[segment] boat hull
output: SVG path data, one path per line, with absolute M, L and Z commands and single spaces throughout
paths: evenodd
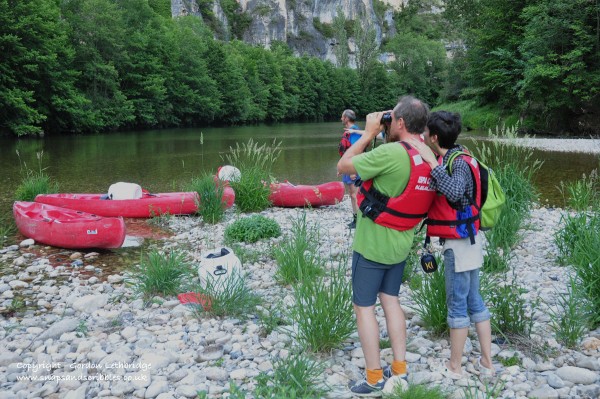
M 303 207 L 307 206 L 316 207 L 328 205 L 334 205 L 342 201 L 344 194 L 344 187 L 342 182 L 330 182 L 318 185 L 294 185 L 288 182 L 271 184 L 271 194 L 269 198 L 273 206 L 284 207 Z
M 125 225 L 123 219 L 119 217 L 103 217 L 80 211 L 71 210 L 42 203 L 16 201 L 13 206 L 13 213 L 18 230 L 25 236 L 33 239 L 37 242 L 57 247 L 77 249 L 86 248 L 120 248 L 125 239 Z
M 34 199 L 37 202 L 90 213 L 107 217 L 146 218 L 168 214 L 176 215 L 191 214 L 197 211 L 200 198 L 196 192 L 173 192 L 153 194 L 144 193 L 141 199 L 107 200 L 101 198 L 103 194 L 49 194 L 39 195 Z M 235 195 L 232 189 L 225 187 L 223 197 L 223 202 L 225 206 L 229 207 L 233 204 Z

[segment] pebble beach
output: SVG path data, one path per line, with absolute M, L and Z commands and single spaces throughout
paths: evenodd
M 65 398 L 69 399 L 104 398 L 196 398 L 198 390 L 207 392 L 209 398 L 227 398 L 231 381 L 243 389 L 251 391 L 258 373 L 273 371 L 274 359 L 287 357 L 295 344 L 288 325 L 265 335 L 255 314 L 246 319 L 198 317 L 174 297 L 160 298 L 146 305 L 131 285 L 129 271 L 111 272 L 105 266 L 106 253 L 63 251 L 65 261 L 59 264 L 47 254 L 49 249 L 28 239 L 0 249 L 0 339 L 0 398 Z M 549 311 L 556 309 L 558 294 L 566 292 L 571 268 L 557 263 L 558 252 L 552 236 L 561 226 L 562 209 L 537 206 L 523 225 L 520 242 L 513 250 L 510 272 L 522 288 L 533 323 L 531 346 L 543 348 L 542 353 L 495 341 L 492 351 L 501 391 L 499 398 L 521 399 L 600 398 L 600 329 L 589 331 L 575 349 L 568 349 L 557 342 L 551 329 Z M 429 332 L 414 310 L 415 302 L 409 285 L 404 283 L 399 297 L 407 318 L 409 383 L 439 385 L 455 399 L 465 398 L 464 386 L 485 388 L 474 367 L 479 356 L 476 334 L 471 329 L 464 353 L 463 364 L 469 377 L 456 381 L 446 378 L 435 366 L 450 356 L 449 340 Z M 272 208 L 260 213 L 277 221 L 282 229 L 283 236 L 244 246 L 259 255 L 242 266 L 250 288 L 268 304 L 279 300 L 287 308 L 294 302 L 291 287 L 278 285 L 274 277 L 278 266 L 268 253 L 291 231 L 291 221 L 306 211 L 299 209 Z M 224 228 L 238 218 L 234 207 L 226 212 L 225 221 L 215 225 L 204 224 L 198 217 L 174 217 L 169 220 L 170 237 L 151 241 L 149 247 L 161 250 L 177 249 L 184 252 L 192 265 L 197 265 L 206 251 L 223 246 Z M 347 386 L 350 381 L 363 378 L 365 363 L 358 336 L 355 332 L 338 350 L 314 356 L 325 364 L 320 380 L 329 388 L 328 398 L 352 398 Z M 307 222 L 318 226 L 322 237 L 321 255 L 328 259 L 348 258 L 348 280 L 352 233 L 346 226 L 350 216 L 350 204 L 347 198 L 339 205 L 306 210 Z M 600 140 L 553 139 L 517 139 L 518 143 L 531 147 L 559 151 L 600 153 Z M 23 300 L 27 310 L 14 314 L 6 313 L 17 297 Z M 382 339 L 386 337 L 383 311 L 376 307 Z M 391 349 L 382 349 L 382 360 L 392 362 Z M 501 360 L 519 358 L 516 365 L 504 366 Z
M 274 358 L 287 356 L 294 345 L 293 338 L 283 328 L 264 336 L 255 316 L 247 320 L 198 318 L 174 297 L 156 301 L 147 307 L 127 282 L 127 272 L 106 275 L 100 265 L 102 256 L 95 253 L 70 253 L 68 265 L 52 266 L 48 258 L 33 255 L 36 244 L 26 239 L 19 244 L 0 249 L 0 261 L 4 266 L 4 274 L 0 279 L 0 305 L 7 307 L 14 296 L 24 297 L 30 305 L 24 315 L 0 318 L 0 398 L 61 398 L 74 399 L 97 398 L 195 398 L 198 391 L 207 391 L 210 398 L 227 397 L 230 380 L 245 389 L 251 389 L 258 373 L 272 371 Z M 548 356 L 539 357 L 506 345 L 493 344 L 493 354 L 500 379 L 504 382 L 501 398 L 598 398 L 600 394 L 600 329 L 589 332 L 576 350 L 564 348 L 555 339 L 549 325 L 548 309 L 556 305 L 557 293 L 565 291 L 570 269 L 556 262 L 557 250 L 553 242 L 553 234 L 559 226 L 562 209 L 534 208 L 510 264 L 528 303 L 540 303 L 533 314 L 532 342 L 546 345 Z M 409 384 L 438 384 L 457 398 L 465 396 L 462 387 L 480 385 L 474 367 L 478 357 L 478 345 L 472 330 L 463 356 L 469 378 L 452 382 L 437 371 L 435 365 L 450 354 L 449 340 L 432 336 L 412 309 L 415 304 L 409 287 L 404 283 L 399 298 L 407 316 L 408 340 Z M 184 251 L 192 262 L 198 262 L 203 251 L 221 246 L 224 228 L 236 218 L 234 211 L 228 210 L 225 221 L 216 225 L 205 225 L 196 217 L 173 217 L 169 224 L 175 235 L 152 244 L 164 249 L 175 248 Z M 330 387 L 328 398 L 352 398 L 346 386 L 349 381 L 363 378 L 364 360 L 358 337 L 355 333 L 339 350 L 315 356 L 326 363 L 321 379 Z M 248 244 L 249 249 L 263 254 L 255 262 L 243 264 L 251 288 L 267 302 L 277 299 L 288 305 L 294 301 L 291 288 L 278 285 L 274 278 L 277 265 L 267 254 L 283 237 Z M 323 238 L 322 255 L 331 258 L 348 253 L 353 236 L 344 223 L 350 214 L 349 200 L 336 205 L 307 211 L 307 222 L 318 224 Z M 291 220 L 304 211 L 297 209 L 271 208 L 261 213 L 280 223 L 284 236 L 291 227 Z M 504 367 L 499 360 L 516 356 L 521 360 L 518 365 Z M 383 338 L 385 326 L 382 310 L 378 307 L 377 312 Z M 391 349 L 383 349 L 382 360 L 392 361 Z

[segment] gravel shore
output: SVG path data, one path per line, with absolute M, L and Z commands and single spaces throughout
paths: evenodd
M 580 153 L 600 154 L 600 139 L 578 139 L 556 138 L 533 138 L 501 139 L 497 139 L 498 141 L 507 142 L 521 146 L 548 151 Z
M 147 308 L 126 282 L 127 273 L 105 275 L 101 267 L 102 255 L 95 253 L 73 254 L 64 265 L 52 266 L 48 258 L 35 255 L 41 246 L 27 240 L 0 250 L 0 308 L 7 308 L 15 297 L 23 298 L 29 307 L 25 313 L 0 318 L 0 398 L 61 398 L 74 399 L 97 398 L 194 398 L 199 390 L 206 390 L 211 398 L 228 397 L 229 381 L 250 390 L 258 373 L 272 371 L 274 358 L 287 356 L 294 343 L 292 337 L 281 329 L 263 336 L 256 316 L 246 320 L 197 318 L 174 297 L 155 302 Z M 532 345 L 545 349 L 545 356 L 503 345 L 493 345 L 494 360 L 503 384 L 501 399 L 600 398 L 600 329 L 588 333 L 577 350 L 566 349 L 557 342 L 549 326 L 548 309 L 556 305 L 557 293 L 565 291 L 570 269 L 557 264 L 553 234 L 559 227 L 562 210 L 540 207 L 532 211 L 531 218 L 522 232 L 523 239 L 515 248 L 511 266 L 528 304 L 539 303 L 533 314 Z M 399 298 L 407 314 L 409 383 L 439 385 L 453 393 L 453 398 L 463 398 L 465 385 L 481 386 L 473 367 L 478 358 L 478 345 L 472 330 L 464 355 L 465 365 L 470 377 L 456 382 L 446 378 L 433 366 L 450 354 L 449 340 L 433 336 L 410 307 L 415 306 L 410 288 L 404 284 Z M 203 224 L 198 218 L 176 217 L 170 223 L 175 235 L 151 245 L 161 249 L 178 248 L 197 264 L 203 251 L 221 246 L 224 228 L 239 216 L 229 209 L 225 222 L 213 226 Z M 355 333 L 342 348 L 318 357 L 326 363 L 321 379 L 330 387 L 329 398 L 350 398 L 347 382 L 363 377 L 364 359 L 358 338 Z M 349 200 L 340 204 L 307 211 L 307 221 L 319 224 L 323 240 L 322 255 L 332 258 L 348 252 L 353 233 L 346 228 L 350 213 Z M 243 265 L 251 288 L 268 302 L 279 297 L 285 305 L 293 302 L 292 288 L 279 286 L 274 279 L 276 264 L 267 254 L 283 238 L 277 238 L 245 246 L 260 254 L 255 262 Z M 277 220 L 285 234 L 291 227 L 291 220 L 303 210 L 272 208 L 262 213 Z M 503 367 L 500 359 L 519 358 L 518 365 Z M 385 326 L 382 310 L 378 307 L 377 314 L 383 337 Z M 381 358 L 391 362 L 391 349 L 383 349 Z

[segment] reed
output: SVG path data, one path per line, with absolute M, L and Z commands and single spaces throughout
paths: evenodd
M 318 225 L 309 225 L 306 219 L 306 212 L 304 212 L 291 221 L 291 233 L 277 246 L 273 249 L 273 254 L 278 266 L 276 277 L 279 282 L 286 285 L 309 279 L 313 279 L 318 275 L 322 274 L 325 266 L 325 262 L 319 254 L 318 248 L 320 240 L 319 229 Z
M 290 310 L 291 319 L 295 321 L 297 327 L 294 332 L 296 340 L 304 347 L 315 352 L 325 352 L 340 347 L 343 343 L 355 330 L 355 324 L 352 306 L 352 288 L 345 275 L 346 267 L 342 265 L 331 269 L 327 276 L 320 276 L 313 280 L 306 280 L 294 287 L 294 293 L 295 303 Z
M 384 396 L 385 399 L 446 399 L 450 398 L 450 395 L 444 392 L 440 386 L 430 386 L 418 384 L 409 384 L 407 388 L 403 389 L 399 383 L 394 389 L 392 393 Z
M 506 337 L 517 336 L 529 337 L 530 335 L 533 321 L 530 315 L 534 312 L 537 305 L 536 301 L 530 305 L 531 309 L 529 313 L 527 307 L 527 302 L 522 295 L 526 292 L 525 289 L 518 285 L 516 279 L 516 274 L 510 278 L 505 274 L 504 278 L 496 280 L 496 287 L 492 290 L 484 290 L 488 296 L 487 301 L 490 305 L 492 332 Z
M 21 181 L 16 190 L 15 195 L 15 199 L 18 201 L 33 201 L 38 194 L 50 194 L 58 192 L 58 184 L 52 182 L 48 174 L 44 171 L 47 169 L 42 167 L 43 163 L 43 151 L 38 152 L 36 153 L 37 165 L 37 170 L 30 169 L 25 162 L 21 160 L 19 152 L 17 152 L 21 166 Z
M 584 173 L 581 178 L 573 182 L 564 183 L 562 180 L 559 186 L 559 190 L 563 198 L 565 204 L 570 208 L 576 211 L 585 211 L 593 207 L 597 207 L 600 200 L 600 180 L 598 177 L 598 170 L 593 170 L 587 177 Z
M 223 196 L 224 188 L 222 184 L 215 182 L 214 176 L 210 174 L 205 174 L 200 177 L 193 179 L 185 191 L 194 191 L 198 193 L 200 200 L 198 206 L 197 214 L 201 216 L 204 222 L 211 224 L 215 224 L 221 222 L 224 216 L 224 211 Z
M 4 216 L 0 216 L 0 247 L 2 247 L 9 242 L 11 238 L 16 232 L 16 227 L 13 218 L 7 215 L 2 215 Z

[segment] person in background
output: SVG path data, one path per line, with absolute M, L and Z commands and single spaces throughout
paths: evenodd
M 358 141 L 361 136 L 360 134 L 350 131 L 353 130 L 360 130 L 359 126 L 355 124 L 356 116 L 355 112 L 351 109 L 347 109 L 342 112 L 341 121 L 344 127 L 344 131 L 342 134 L 342 141 L 348 140 L 350 145 L 352 145 Z M 358 190 L 354 183 L 360 178 L 355 174 L 342 174 L 342 181 L 344 184 L 346 194 L 350 197 L 353 215 L 353 218 L 347 226 L 352 229 L 356 227 L 357 210 L 358 211 L 356 195 Z
M 420 160 L 420 156 L 406 141 L 413 137 L 418 138 L 425 128 L 429 109 L 421 100 L 405 95 L 391 112 L 376 112 L 368 115 L 364 135 L 347 150 L 338 163 L 338 172 L 349 175 L 358 174 L 364 179 L 356 199 L 362 216 L 358 218 L 353 245 L 352 272 L 353 305 L 357 321 L 358 332 L 366 363 L 366 379 L 356 383 L 350 387 L 352 394 L 359 396 L 381 396 L 386 379 L 406 377 L 408 372 L 406 361 L 406 320 L 398 298 L 406 261 L 413 242 L 414 228 L 425 215 L 436 194 L 424 183 L 430 179 L 430 166 Z M 379 326 L 374 311 L 378 296 L 385 314 L 386 324 L 394 357 L 393 364 L 382 369 L 379 346 Z M 388 131 L 386 142 L 371 151 L 363 153 L 365 149 L 382 130 Z M 373 213 L 373 208 L 382 211 Z
M 451 354 L 449 362 L 441 365 L 442 373 L 452 379 L 464 378 L 461 362 L 470 323 L 474 322 L 481 349 L 481 357 L 476 364 L 481 376 L 487 377 L 495 374 L 491 356 L 491 333 L 490 314 L 480 294 L 479 279 L 479 269 L 483 264 L 483 254 L 479 229 L 479 210 L 481 206 L 481 185 L 478 164 L 474 158 L 464 155 L 457 156 L 452 162 L 450 175 L 448 162 L 452 154 L 457 151 L 465 151 L 464 147 L 456 143 L 457 138 L 461 131 L 461 115 L 440 110 L 430 115 L 424 137 L 425 143 L 415 140 L 409 141 L 432 168 L 432 178 L 431 187 L 443 195 L 437 196 L 429 211 L 427 222 L 427 236 L 440 237 L 443 249 L 445 271 L 446 301 L 448 309 L 447 321 L 450 328 Z M 440 162 L 435 154 L 442 158 Z

